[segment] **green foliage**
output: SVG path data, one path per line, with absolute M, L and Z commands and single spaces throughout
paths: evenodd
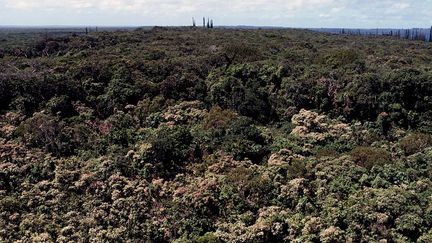
M 42 148 L 57 156 L 67 156 L 75 154 L 81 149 L 90 149 L 90 143 L 92 143 L 91 138 L 93 132 L 86 126 L 79 124 L 68 124 L 64 121 L 60 121 L 58 116 L 56 117 L 42 113 L 35 113 L 33 117 L 29 118 L 20 125 L 15 132 L 16 135 L 21 138 L 27 143 L 32 146 Z
M 308 171 L 307 166 L 307 162 L 303 159 L 294 159 L 291 163 L 287 168 L 287 173 L 289 178 L 302 178 L 306 176 Z
M 158 173 L 169 176 L 177 171 L 182 165 L 194 160 L 195 150 L 193 143 L 193 138 L 187 128 L 179 126 L 171 128 L 167 127 L 163 127 L 156 131 L 155 137 L 150 139 L 151 149 L 144 155 L 144 160 L 154 164 Z
M 259 53 L 258 49 L 246 43 L 233 42 L 228 44 L 223 48 L 223 55 L 227 63 L 227 67 L 234 63 L 239 62 L 252 61 L 250 60 L 256 59 L 259 54 Z
M 325 57 L 325 63 L 333 68 L 343 67 L 348 66 L 352 66 L 358 69 L 360 69 L 364 68 L 364 60 L 362 59 L 362 55 L 357 51 L 350 49 L 343 49 L 335 51 L 333 53 L 329 54 Z
M 380 112 L 379 107 L 378 97 L 382 89 L 382 84 L 378 75 L 372 74 L 366 73 L 365 75 L 359 76 L 354 77 L 352 81 L 344 88 L 344 92 L 340 92 L 336 97 L 336 101 L 339 105 L 341 110 L 343 110 L 345 116 L 351 118 L 359 119 L 363 120 L 368 119 L 376 119 L 376 118 Z
M 242 159 L 246 158 L 250 159 L 255 162 L 259 162 L 263 157 L 267 155 L 268 151 L 268 147 L 264 138 L 261 133 L 254 124 L 252 120 L 244 117 L 234 120 L 226 130 L 226 134 L 223 138 L 222 144 L 221 146 L 223 150 L 233 154 L 236 159 Z
M 0 35 L 0 214 L 0 241 L 9 242 L 365 242 L 431 242 L 432 198 L 432 82 L 430 45 L 387 37 L 334 36 L 303 30 L 256 30 L 169 28 L 142 29 L 134 31 L 102 32 L 71 36 L 53 33 L 52 39 L 36 33 Z
M 17 97 L 11 102 L 10 106 L 14 109 L 26 115 L 30 116 L 37 110 L 39 105 L 36 99 L 33 97 L 29 95 L 24 95 L 26 96 L 21 96 Z
M 230 171 L 226 176 L 225 182 L 230 185 L 233 185 L 237 187 L 239 191 L 238 191 L 243 197 L 247 197 L 247 194 L 251 193 L 252 194 L 257 193 L 259 194 L 267 192 L 270 186 L 269 181 L 262 177 L 262 175 L 258 174 L 252 169 L 247 168 L 243 167 L 237 167 Z
M 259 68 L 253 66 L 243 65 L 236 66 L 231 67 L 224 72 L 220 78 L 211 85 L 209 94 L 211 103 L 225 109 L 231 109 L 236 111 L 240 114 L 246 116 L 251 117 L 261 122 L 268 122 L 274 114 L 273 108 L 271 106 L 269 98 L 269 94 L 264 87 L 274 82 L 277 82 L 277 78 L 272 76 L 269 77 L 266 73 L 265 67 Z
M 71 117 L 77 115 L 77 112 L 75 111 L 70 99 L 68 96 L 61 96 L 59 97 L 54 97 L 48 101 L 47 105 L 46 106 L 49 111 L 54 115 L 59 115 L 62 117 Z
M 197 237 L 195 241 L 197 243 L 216 243 L 221 242 L 218 239 L 213 233 L 209 232 L 207 233 L 202 236 Z
M 135 144 L 136 140 L 135 136 L 136 130 L 136 125 L 137 127 L 136 120 L 131 115 L 127 114 L 120 113 L 110 117 L 108 120 L 109 131 L 106 135 L 107 142 L 111 144 L 118 144 L 126 147 L 132 144 Z
M 9 84 L 10 83 L 5 80 L 1 79 L 0 82 L 0 111 L 7 109 L 9 104 L 12 97 L 11 92 L 11 88 Z
M 24 122 L 17 131 L 17 135 L 21 137 L 27 142 L 35 146 L 40 147 L 44 147 L 48 151 L 58 155 L 69 152 L 69 149 L 65 143 L 66 139 L 61 131 L 61 130 L 65 123 L 60 122 L 57 118 L 47 115 L 43 114 L 37 114 Z

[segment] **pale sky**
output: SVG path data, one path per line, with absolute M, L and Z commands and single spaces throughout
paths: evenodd
M 0 0 L 0 25 L 66 25 L 109 26 L 190 25 L 192 16 L 196 18 L 198 23 L 202 23 L 202 17 L 207 16 L 214 19 L 215 25 L 244 25 L 267 26 L 302 27 L 334 27 L 357 28 L 387 28 L 428 27 L 432 25 L 432 0 L 272 0 L 175 0 Z

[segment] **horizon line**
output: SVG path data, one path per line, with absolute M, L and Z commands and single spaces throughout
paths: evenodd
M 39 25 L 38 24 L 34 25 L 28 25 L 16 24 L 8 25 L 10 24 L 2 25 L 0 23 L 0 28 L 86 28 L 90 27 L 111 28 L 134 28 L 165 27 L 194 27 L 191 25 L 96 25 L 92 24 L 86 25 L 81 24 L 75 25 L 69 24 L 61 25 L 57 24 Z M 289 26 L 267 25 L 254 25 L 240 24 L 238 25 L 215 25 L 214 27 L 218 28 L 229 27 L 238 27 L 261 28 L 270 28 L 293 29 L 358 29 L 363 30 L 378 29 L 432 29 L 432 27 L 411 27 L 407 28 L 389 27 L 297 27 Z M 202 26 L 197 25 L 196 28 L 202 28 Z

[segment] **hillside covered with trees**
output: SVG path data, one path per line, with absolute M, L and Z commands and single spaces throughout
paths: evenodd
M 340 36 L 301 30 L 254 30 L 179 28 L 155 28 L 147 30 L 90 33 L 86 35 L 26 40 L 10 35 L 0 38 L 0 242 L 318 242 L 432 242 L 432 44 L 389 37 Z

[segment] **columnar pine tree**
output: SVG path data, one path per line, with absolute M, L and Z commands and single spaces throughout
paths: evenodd
M 207 27 L 206 26 L 206 21 L 204 16 L 203 18 L 203 28 Z
M 192 18 L 193 26 L 194 27 L 196 27 L 196 23 L 194 18 Z
M 210 28 L 211 28 L 215 27 L 213 25 L 213 20 L 211 20 L 210 23 Z
M 432 25 L 430 30 L 429 37 L 429 42 L 432 42 Z

